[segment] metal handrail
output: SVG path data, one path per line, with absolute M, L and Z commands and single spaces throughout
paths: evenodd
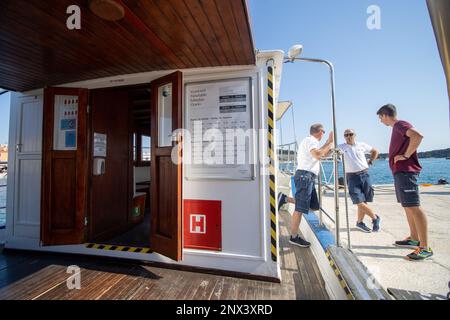
M 345 161 L 343 153 L 340 150 L 336 149 L 332 151 L 335 155 L 336 163 L 337 165 L 341 161 L 342 166 L 344 181 L 344 195 L 345 207 L 346 223 L 346 227 L 348 242 L 348 249 L 351 249 L 351 240 L 349 220 L 348 203 L 348 189 L 346 175 L 345 165 Z M 336 230 L 338 227 L 336 221 L 323 209 L 322 204 L 322 181 L 321 177 L 325 177 L 325 182 L 330 183 L 332 179 L 339 179 L 333 174 L 331 175 L 329 181 L 327 181 L 325 173 L 322 173 L 323 170 L 322 161 L 321 162 L 320 170 L 318 178 L 319 198 L 320 217 L 319 218 L 321 227 L 323 224 L 323 219 L 322 212 L 330 219 L 330 221 L 335 225 Z M 338 194 L 339 190 L 335 190 L 333 189 L 334 193 Z M 326 185 L 324 186 L 330 189 L 330 186 Z M 337 229 L 336 234 L 337 235 L 339 231 Z M 336 168 L 333 173 L 337 172 Z
M 6 190 L 7 186 L 6 184 L 4 185 L 0 185 L 0 188 L 5 188 Z M 0 211 L 2 209 L 6 209 L 6 206 L 2 206 L 1 208 L 0 206 Z
M 297 166 L 297 142 L 293 142 L 291 143 L 283 144 L 278 146 L 277 150 L 277 154 L 279 163 L 279 167 L 280 171 L 290 174 L 293 174 L 293 172 Z M 283 168 L 282 165 L 286 165 Z M 284 158 L 287 157 L 287 159 Z
M 7 188 L 7 185 L 0 185 L 0 188 Z M 4 207 L 0 207 L 0 209 L 6 209 L 6 206 L 2 206 Z

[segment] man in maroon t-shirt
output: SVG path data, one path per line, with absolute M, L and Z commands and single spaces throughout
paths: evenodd
M 389 164 L 394 177 L 396 195 L 397 201 L 401 204 L 405 211 L 410 230 L 410 236 L 404 240 L 396 241 L 395 245 L 400 247 L 417 248 L 414 252 L 406 257 L 411 260 L 423 260 L 429 258 L 433 255 L 433 251 L 428 245 L 428 228 L 426 216 L 420 205 L 419 190 L 417 180 L 422 168 L 418 161 L 417 150 L 423 138 L 423 136 L 409 123 L 405 121 L 397 120 L 397 114 L 396 107 L 391 104 L 387 104 L 379 109 L 377 113 L 381 122 L 387 126 L 392 127 L 392 133 L 389 151 Z

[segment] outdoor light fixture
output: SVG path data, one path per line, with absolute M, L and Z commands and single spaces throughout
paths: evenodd
M 117 2 L 113 0 L 89 0 L 89 8 L 94 14 L 103 19 L 109 21 L 114 21 L 121 20 L 125 15 L 125 11 L 122 5 Z
M 292 61 L 299 56 L 300 56 L 303 50 L 303 46 L 299 44 L 296 44 L 291 47 L 288 52 L 288 58 Z

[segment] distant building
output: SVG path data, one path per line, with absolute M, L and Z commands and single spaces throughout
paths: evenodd
M 8 147 L 9 146 L 1 144 L 3 145 L 0 145 L 0 162 L 7 162 L 8 160 Z

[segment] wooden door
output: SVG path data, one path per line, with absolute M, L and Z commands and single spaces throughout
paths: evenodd
M 173 131 L 182 127 L 182 72 L 176 72 L 156 80 L 151 83 L 152 100 L 151 127 L 152 132 L 151 177 L 151 231 L 150 242 L 152 250 L 177 261 L 181 260 L 182 256 L 182 165 L 180 160 L 177 164 L 172 161 L 172 149 L 177 157 L 181 158 L 181 147 L 172 136 Z
M 87 173 L 88 163 L 87 118 L 88 90 L 73 88 L 46 88 L 44 92 L 43 131 L 43 154 L 41 200 L 41 245 L 59 245 L 84 243 L 85 238 L 85 220 L 87 209 Z

